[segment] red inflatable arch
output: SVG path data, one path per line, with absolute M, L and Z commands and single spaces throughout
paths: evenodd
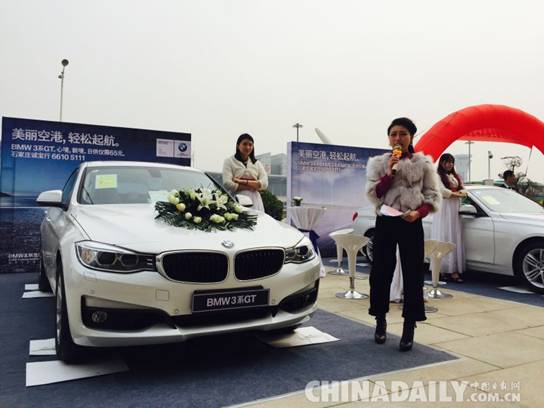
M 438 122 L 420 138 L 415 147 L 415 151 L 421 151 L 432 156 L 436 161 L 445 150 L 456 140 L 464 140 L 513 143 L 520 144 L 531 148 L 534 146 L 544 153 L 544 123 L 535 117 L 518 109 L 506 106 L 486 104 L 468 107 L 453 113 Z

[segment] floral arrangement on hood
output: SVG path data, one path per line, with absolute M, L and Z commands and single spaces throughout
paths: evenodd
M 243 206 L 233 200 L 229 195 L 218 189 L 199 188 L 197 189 L 175 190 L 169 194 L 168 201 L 157 201 L 154 207 L 158 214 L 155 218 L 174 226 L 210 232 L 214 230 L 233 230 L 237 228 L 252 230 L 256 224 L 257 216 L 246 211 Z

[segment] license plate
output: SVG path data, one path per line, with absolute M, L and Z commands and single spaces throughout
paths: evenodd
M 195 292 L 193 296 L 192 312 L 200 312 L 224 310 L 268 306 L 269 302 L 269 289 L 255 289 L 253 290 L 247 290 L 231 291 L 200 293 Z

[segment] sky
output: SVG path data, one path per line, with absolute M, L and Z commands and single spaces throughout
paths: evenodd
M 0 0 L 0 115 L 58 121 L 59 113 L 61 59 L 70 60 L 65 72 L 63 117 L 64 121 L 192 133 L 195 167 L 218 172 L 226 156 L 234 153 L 236 137 L 247 132 L 255 138 L 256 153 L 284 153 L 288 142 L 296 139 L 295 123 L 301 122 L 300 141 L 319 143 L 314 127 L 322 130 L 336 145 L 387 148 L 386 128 L 394 117 L 409 116 L 417 124 L 419 136 L 448 114 L 468 106 L 487 103 L 513 106 L 544 120 L 544 3 L 538 0 L 384 0 L 379 2 L 359 0 L 240 0 L 225 1 L 53 0 Z M 472 179 L 487 178 L 487 151 L 492 150 L 491 177 L 506 169 L 499 157 L 519 155 L 530 178 L 544 183 L 544 155 L 535 148 L 529 162 L 529 148 L 511 144 L 474 143 L 473 150 Z M 446 150 L 454 154 L 468 153 L 468 146 L 457 141 Z

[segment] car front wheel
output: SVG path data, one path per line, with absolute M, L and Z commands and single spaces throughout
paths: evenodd
M 79 360 L 83 357 L 83 348 L 74 343 L 71 335 L 68 318 L 66 300 L 64 281 L 62 270 L 61 261 L 59 260 L 59 266 L 57 266 L 56 289 L 56 320 L 55 343 L 57 357 L 61 360 L 67 363 L 77 362 Z
M 40 267 L 39 280 L 38 287 L 40 291 L 45 292 L 51 292 L 51 287 L 46 275 L 43 263 L 43 259 L 41 262 L 40 260 Z
M 523 246 L 520 250 L 516 258 L 514 267 L 516 275 L 527 285 L 534 291 L 540 293 L 544 293 L 544 241 L 534 241 Z

